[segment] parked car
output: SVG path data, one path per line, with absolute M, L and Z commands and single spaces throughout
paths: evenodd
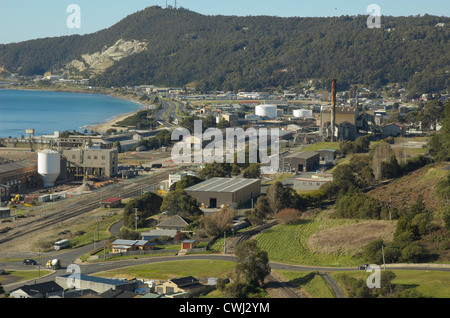
M 4 269 L 0 269 L 0 275 L 5 275 L 6 273 Z
M 31 259 L 25 259 L 23 262 L 23 264 L 28 265 L 37 265 L 37 262 L 35 260 Z
M 366 270 L 370 268 L 371 267 L 367 264 L 364 264 L 362 265 L 357 269 L 362 270 Z

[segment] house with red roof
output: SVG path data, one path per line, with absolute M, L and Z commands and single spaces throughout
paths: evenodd
M 381 128 L 382 132 L 382 138 L 386 138 L 392 136 L 392 137 L 405 136 L 406 129 L 405 131 L 405 126 L 398 123 L 390 123 L 385 125 Z

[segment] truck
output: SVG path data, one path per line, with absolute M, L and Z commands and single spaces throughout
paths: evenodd
M 53 260 L 48 260 L 46 264 L 46 267 L 52 269 L 57 270 L 55 269 L 60 269 L 61 267 L 61 263 L 59 259 L 51 259 Z

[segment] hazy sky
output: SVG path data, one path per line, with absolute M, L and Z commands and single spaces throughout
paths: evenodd
M 166 0 L 0 0 L 0 43 L 9 43 L 38 38 L 75 34 L 82 34 L 91 33 L 111 26 L 128 15 L 152 5 L 166 6 Z M 205 15 L 234 15 L 245 16 L 249 15 L 292 16 L 300 17 L 317 16 L 321 17 L 347 15 L 369 15 L 366 8 L 371 4 L 376 4 L 380 7 L 382 15 L 403 16 L 428 14 L 448 17 L 450 13 L 450 0 L 368 0 L 280 0 L 276 1 L 262 0 L 178 0 L 177 5 Z M 80 28 L 68 28 L 66 21 L 73 11 L 68 13 L 67 9 L 70 4 L 77 4 L 80 9 Z M 175 1 L 171 0 L 167 3 L 173 6 Z

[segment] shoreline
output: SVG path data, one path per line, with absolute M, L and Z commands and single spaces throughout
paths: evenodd
M 21 90 L 26 91 L 58 92 L 67 93 L 92 94 L 102 95 L 127 101 L 137 104 L 137 106 L 140 108 L 132 112 L 129 112 L 117 115 L 104 121 L 92 124 L 88 124 L 80 127 L 80 131 L 85 130 L 92 131 L 100 133 L 105 133 L 108 129 L 112 128 L 120 130 L 121 129 L 117 127 L 113 127 L 114 124 L 143 110 L 146 110 L 151 104 L 148 105 L 144 103 L 133 98 L 127 98 L 127 96 L 118 93 L 112 92 L 103 92 L 84 90 L 72 90 L 61 88 L 53 88 L 45 87 L 41 89 L 37 88 L 15 87 L 2 87 L 1 89 Z

